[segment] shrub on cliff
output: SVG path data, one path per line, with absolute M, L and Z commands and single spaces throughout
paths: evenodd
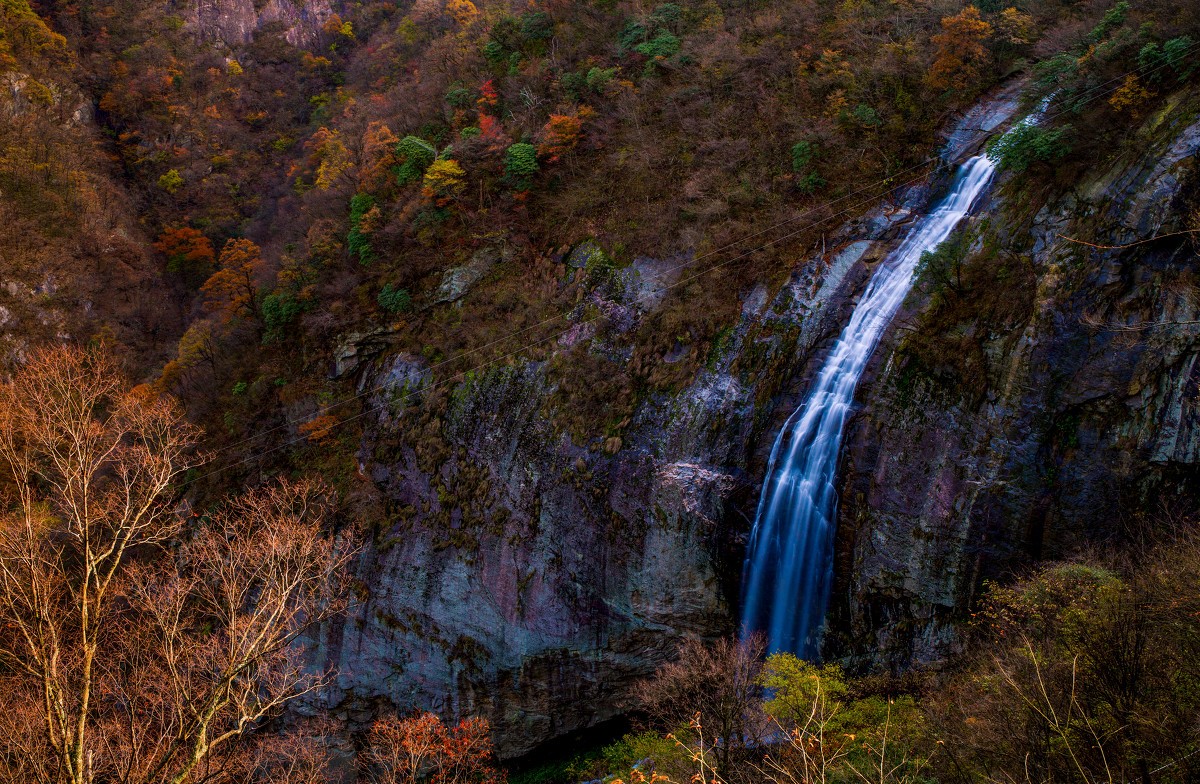
M 283 337 L 285 329 L 293 323 L 309 306 L 310 302 L 297 298 L 293 292 L 287 290 L 275 291 L 263 297 L 260 307 L 265 331 L 263 338 L 264 342 L 274 342 Z
M 1038 163 L 1052 163 L 1065 157 L 1071 150 L 1069 138 L 1071 131 L 1070 126 L 1051 129 L 1030 124 L 1019 126 L 988 144 L 988 154 L 996 163 L 998 168 L 1019 173 Z
M 1147 78 L 1151 81 L 1158 82 L 1166 80 L 1167 76 L 1172 74 L 1180 80 L 1188 79 L 1196 71 L 1197 65 L 1195 55 L 1191 51 L 1196 43 L 1189 36 L 1182 36 L 1165 41 L 1162 45 L 1153 42 L 1146 44 L 1138 53 L 1138 65 L 1147 72 Z
M 668 30 L 661 30 L 651 39 L 636 46 L 635 51 L 650 59 L 666 59 L 678 53 L 680 46 L 680 40 Z
M 387 284 L 382 288 L 377 298 L 378 305 L 386 312 L 395 314 L 408 311 L 411 307 L 411 296 L 407 290 Z
M 814 162 L 820 155 L 820 151 L 816 143 L 806 140 L 801 140 L 791 147 L 791 157 L 792 169 L 796 176 L 796 186 L 799 191 L 806 194 L 811 194 L 825 185 L 827 181 L 817 172 Z
M 368 264 L 374 257 L 374 253 L 368 239 L 369 226 L 364 225 L 364 219 L 373 210 L 377 210 L 374 196 L 360 193 L 353 196 L 350 202 L 350 230 L 347 236 L 347 248 L 352 255 L 357 257 L 362 264 Z
M 927 251 L 922 254 L 914 271 L 914 280 L 932 297 L 961 294 L 967 286 L 964 282 L 964 266 L 976 235 L 969 230 L 954 233 L 931 251 Z
M 436 149 L 423 139 L 411 135 L 405 137 L 396 145 L 395 154 L 398 164 L 396 171 L 397 184 L 403 186 L 421 179 L 427 169 L 437 157 Z
M 528 190 L 531 184 L 530 180 L 539 170 L 539 165 L 537 159 L 537 149 L 534 145 L 527 143 L 515 143 L 507 149 L 505 157 L 505 175 L 515 190 L 522 191 Z
M 932 736 L 955 754 L 941 762 L 939 779 L 946 782 L 1017 778 L 1038 781 L 1146 781 L 1150 771 L 1163 771 L 1163 781 L 1192 781 L 1200 774 L 1200 729 L 1194 720 L 1200 709 L 1200 542 L 1193 534 L 1182 542 L 1161 549 L 1124 573 L 1095 562 L 1053 564 L 1010 586 L 992 588 L 975 618 L 975 642 L 965 665 L 929 703 Z
M 180 174 L 176 169 L 171 169 L 159 177 L 158 182 L 159 187 L 173 195 L 179 191 L 184 185 L 184 180 Z

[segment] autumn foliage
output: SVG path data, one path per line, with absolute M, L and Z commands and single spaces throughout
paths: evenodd
M 320 443 L 327 441 L 333 434 L 334 428 L 341 422 L 336 416 L 329 414 L 322 414 L 309 421 L 300 424 L 297 428 L 300 435 L 311 442 Z
M 264 265 L 259 247 L 249 239 L 230 239 L 221 251 L 218 270 L 201 288 L 206 310 L 218 314 L 227 322 L 238 318 L 247 319 L 255 316 L 257 307 L 258 281 L 263 272 Z
M 351 154 L 338 131 L 322 127 L 306 142 L 305 147 L 309 151 L 308 164 L 313 173 L 312 187 L 321 190 L 329 190 L 347 178 L 354 165 Z
M 211 274 L 216 258 L 211 241 L 199 230 L 187 226 L 164 230 L 154 245 L 155 249 L 164 254 L 168 258 L 167 270 L 182 275 L 187 281 L 203 281 Z
M 582 128 L 582 121 L 579 115 L 556 115 L 552 114 L 541 132 L 541 140 L 538 146 L 538 155 L 547 158 L 549 162 L 555 162 L 562 156 L 570 152 L 577 146 Z
M 430 784 L 502 784 L 504 776 L 494 764 L 489 723 L 483 718 L 464 719 L 454 726 L 447 726 L 437 715 L 425 712 L 407 718 L 389 717 L 376 721 L 368 734 L 368 747 L 360 757 L 360 769 L 366 780 L 378 784 L 416 784 L 421 781 Z
M 423 177 L 423 192 L 426 197 L 440 204 L 445 204 L 461 193 L 465 186 L 465 172 L 459 163 L 452 159 L 440 159 L 434 161 L 426 170 Z
M 325 675 L 306 666 L 299 636 L 343 607 L 340 573 L 348 556 L 321 530 L 329 493 L 319 482 L 289 482 L 253 491 L 203 516 L 186 517 L 176 495 L 182 475 L 204 459 L 194 449 L 199 433 L 183 421 L 174 402 L 141 387 L 129 391 L 109 359 L 69 347 L 37 351 L 13 379 L 0 386 L 0 462 L 5 478 L 0 531 L 0 687 L 6 706 L 0 714 L 0 780 L 74 784 L 114 781 L 142 784 L 261 780 L 262 771 L 290 769 L 279 756 L 301 756 L 295 746 L 272 748 L 270 737 L 254 735 L 292 700 L 323 685 Z
M 927 76 L 929 84 L 936 89 L 962 90 L 977 82 L 989 55 L 985 43 L 992 31 L 992 26 L 982 18 L 977 7 L 969 5 L 956 15 L 946 17 L 941 20 L 942 32 L 932 37 L 931 41 L 936 48 L 936 56 Z

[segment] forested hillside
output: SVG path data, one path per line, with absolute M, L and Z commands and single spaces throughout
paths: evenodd
M 1030 3 L 1021 8 L 902 3 L 670 4 L 645 9 L 613 3 L 534 6 L 364 3 L 342 8 L 319 2 L 251 4 L 51 3 L 28 11 L 14 1 L 7 66 L 19 98 L 12 112 L 28 124 L 9 153 L 12 169 L 60 169 L 59 203 L 80 205 L 56 216 L 50 193 L 13 201 L 23 220 L 40 220 L 46 253 L 56 255 L 54 235 L 79 236 L 64 225 L 102 206 L 137 224 L 123 232 L 159 269 L 162 306 L 179 306 L 188 332 L 162 380 L 185 395 L 204 421 L 241 439 L 248 424 L 303 399 L 338 400 L 349 390 L 312 378 L 347 333 L 386 328 L 389 345 L 428 358 L 440 379 L 508 353 L 545 359 L 567 313 L 602 277 L 640 257 L 674 260 L 705 276 L 664 292 L 666 302 L 622 341 L 633 352 L 630 361 L 574 360 L 556 415 L 575 436 L 620 435 L 620 423 L 646 394 L 686 386 L 739 309 L 739 297 L 758 281 L 777 286 L 797 254 L 891 188 L 920 176 L 949 118 L 1006 76 L 1033 69 L 1064 105 L 1092 97 L 1072 124 L 1090 132 L 1062 146 L 1081 164 L 1191 72 L 1183 62 L 1110 90 L 1110 80 L 1155 59 L 1187 58 L 1193 22 L 1187 4 Z M 566 254 L 590 240 L 585 261 L 564 267 Z M 24 153 L 32 138 L 51 147 Z M 50 123 L 49 110 L 73 122 Z

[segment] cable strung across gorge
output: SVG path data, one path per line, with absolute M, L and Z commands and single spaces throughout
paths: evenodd
M 880 186 L 892 183 L 895 179 L 933 163 L 941 162 L 941 156 L 935 155 L 831 201 L 808 208 L 795 215 L 718 248 L 706 252 L 664 271 L 665 275 L 692 266 L 704 259 L 732 248 L 750 239 L 764 235 L 806 216 L 821 208 L 826 208 Z M 454 355 L 429 366 L 431 373 L 439 368 L 513 339 L 538 328 L 569 317 L 573 309 L 571 309 Z M 272 427 L 215 450 L 211 454 L 218 455 L 280 430 L 304 423 L 294 420 Z M 317 409 L 312 416 L 317 417 L 360 399 L 384 390 L 385 386 L 381 385 L 364 390 L 342 400 Z M 1127 76 L 1142 72 L 1140 67 L 1083 90 L 1083 95 L 1116 82 L 1123 82 Z M 578 321 L 575 326 L 587 325 L 605 317 L 601 315 Z M 1062 109 L 1043 118 L 1050 122 L 1070 110 Z M 1075 108 L 1085 105 L 1101 95 L 1094 95 L 1074 104 Z M 1169 66 L 1167 62 L 1145 71 L 1149 74 Z M 842 213 L 833 213 L 812 224 L 809 228 Z M 1182 57 L 1193 50 L 1200 50 L 1200 41 L 1181 54 Z M 644 296 L 653 297 L 670 288 L 669 286 Z M 911 180 L 897 187 L 904 187 L 911 184 Z M 755 250 L 760 250 L 774 243 L 768 243 Z M 1103 94 L 1114 93 L 1120 86 Z M 638 304 L 642 297 L 632 301 Z M 718 269 L 721 264 L 710 269 Z M 544 341 L 536 341 L 533 346 Z
M 367 408 L 360 412 L 330 425 L 328 429 L 338 427 L 373 413 L 380 412 L 398 403 L 403 404 L 411 396 L 418 393 L 426 393 L 452 382 L 457 383 L 469 375 L 502 361 L 512 358 L 549 341 L 559 339 L 576 326 L 588 324 L 607 318 L 606 314 L 602 314 L 577 322 L 568 328 L 527 343 L 509 352 L 488 360 L 422 387 L 403 390 L 401 401 L 393 401 Z M 796 236 L 832 218 L 851 214 L 875 202 L 881 193 L 790 232 L 678 281 L 665 285 L 642 297 L 635 299 L 635 303 L 691 282 L 718 269 L 728 266 L 773 245 Z M 190 480 L 190 484 L 245 464 L 288 447 L 310 440 L 305 436 L 284 442 L 269 449 L 258 452 Z M 384 384 L 364 391 L 346 400 L 319 410 L 328 411 L 387 388 Z M 906 187 L 920 182 L 927 176 L 923 174 L 901 183 L 896 187 Z M 266 434 L 292 425 L 286 424 L 261 433 Z M 458 359 L 470 352 L 464 352 L 452 359 Z M 551 323 L 556 319 L 550 319 L 543 323 Z
M 890 183 L 899 177 L 941 160 L 939 156 L 933 156 L 831 201 L 810 207 L 791 217 L 713 250 L 708 251 L 663 271 L 665 275 L 693 266 L 699 261 L 732 248 L 750 239 L 769 233 L 816 211 Z M 568 310 L 456 354 L 429 366 L 431 372 L 445 365 L 450 364 L 499 344 L 507 342 L 528 332 L 569 317 L 574 308 Z M 279 430 L 297 425 L 302 422 L 288 422 L 257 433 L 215 450 L 212 454 L 219 454 Z M 383 390 L 385 386 L 381 385 L 361 391 L 350 397 L 316 410 L 314 417 Z M 658 295 L 673 286 L 667 286 L 631 301 L 635 304 Z M 605 317 L 599 314 L 577 322 L 572 326 L 587 325 Z M 810 228 L 843 213 L 837 212 L 826 216 L 804 228 Z M 752 252 L 768 247 L 775 241 L 757 247 Z M 528 346 L 536 345 L 543 341 L 536 341 Z M 883 194 L 876 194 L 871 201 Z M 898 187 L 909 184 L 911 180 Z M 566 331 L 556 334 L 562 336 Z
M 850 214 L 872 204 L 887 192 L 917 184 L 930 173 L 925 172 L 897 184 L 897 178 L 943 160 L 938 154 L 830 201 L 808 208 L 793 216 L 665 270 L 665 274 L 692 267 L 699 261 L 786 226 L 820 209 L 824 209 L 885 185 L 886 190 L 835 212 L 827 214 L 805 225 L 677 281 L 662 286 L 633 300 L 631 304 L 639 304 L 801 234 L 832 219 Z M 398 404 L 405 404 L 413 394 L 429 392 L 451 383 L 458 383 L 469 375 L 502 361 L 510 359 L 549 341 L 564 337 L 570 330 L 607 319 L 607 315 L 601 312 L 545 337 L 524 344 L 513 350 L 424 386 L 403 390 L 401 399 L 370 407 L 331 424 L 323 430 L 328 431 Z M 1084 99 L 1071 102 L 1071 106 L 1043 116 L 1042 123 L 1048 123 L 1067 113 L 1076 113 L 1080 107 L 1120 90 L 1128 76 L 1151 74 L 1168 67 L 1171 63 L 1162 63 L 1152 68 L 1136 68 L 1081 91 Z M 570 317 L 573 308 L 430 365 L 428 369 L 431 378 L 434 370 L 518 337 L 531 331 Z M 249 463 L 310 439 L 302 435 L 185 481 L 186 486 Z M 341 401 L 317 409 L 306 422 L 386 389 L 385 383 L 361 391 Z M 303 422 L 285 422 L 215 450 L 210 454 L 217 455 Z M 1199 41 L 1180 54 L 1184 56 L 1200 50 Z M 966 147 L 972 147 L 992 133 L 986 131 Z M 1095 91 L 1119 82 L 1116 86 L 1099 93 Z

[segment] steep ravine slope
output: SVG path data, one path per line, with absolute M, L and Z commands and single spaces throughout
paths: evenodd
M 102 153 L 102 131 L 95 122 L 94 106 L 80 86 L 81 71 L 65 39 L 51 30 L 26 1 L 15 0 L 0 8 L 0 227 L 0 367 L 7 368 L 35 345 L 58 340 L 87 341 L 101 339 L 121 352 L 131 368 L 140 369 L 159 358 L 164 342 L 173 340 L 180 315 L 148 250 L 149 239 L 137 222 L 134 204 L 116 167 Z
M 345 627 L 329 631 L 325 656 L 341 672 L 332 700 L 342 718 L 357 723 L 371 718 L 381 702 L 491 718 L 502 754 L 517 755 L 548 739 L 618 714 L 626 707 L 629 687 L 667 658 L 683 636 L 710 637 L 731 631 L 744 537 L 753 511 L 759 446 L 773 437 L 776 415 L 791 409 L 806 365 L 839 329 L 853 296 L 904 225 L 930 199 L 930 186 L 915 187 L 829 236 L 826 248 L 807 253 L 777 293 L 762 287 L 744 293 L 741 321 L 731 327 L 693 384 L 676 395 L 658 395 L 636 410 L 619 441 L 598 437 L 578 445 L 550 422 L 554 381 L 543 362 L 487 370 L 447 392 L 413 394 L 428 372 L 428 361 L 406 354 L 387 354 L 388 332 L 351 336 L 340 355 L 337 373 L 359 373 L 362 389 L 379 388 L 361 454 L 361 476 L 383 492 L 383 520 L 359 565 L 360 603 Z M 683 260 L 641 259 L 596 286 L 559 344 L 584 344 L 590 352 L 620 353 L 613 336 L 633 329 L 662 300 L 654 293 L 683 275 Z M 963 118 L 951 135 L 946 159 L 958 160 L 1015 111 L 1015 85 Z M 580 318 L 595 305 L 617 326 L 602 339 Z M 584 267 L 591 250 L 585 243 L 565 259 L 568 270 Z
M 842 460 L 842 510 L 829 651 L 897 668 L 940 659 L 955 648 L 954 622 L 961 619 L 984 579 L 1001 577 L 1034 559 L 1063 557 L 1095 543 L 1120 543 L 1142 535 L 1153 520 L 1194 501 L 1200 477 L 1200 344 L 1197 254 L 1191 237 L 1177 233 L 1195 226 L 1196 154 L 1200 147 L 1196 96 L 1178 95 L 1132 130 L 1123 146 L 1087 168 L 1070 187 L 1046 185 L 1047 171 L 1009 177 L 975 226 L 953 286 L 919 285 L 874 360 L 876 379 L 858 390 L 862 410 L 850 427 Z

